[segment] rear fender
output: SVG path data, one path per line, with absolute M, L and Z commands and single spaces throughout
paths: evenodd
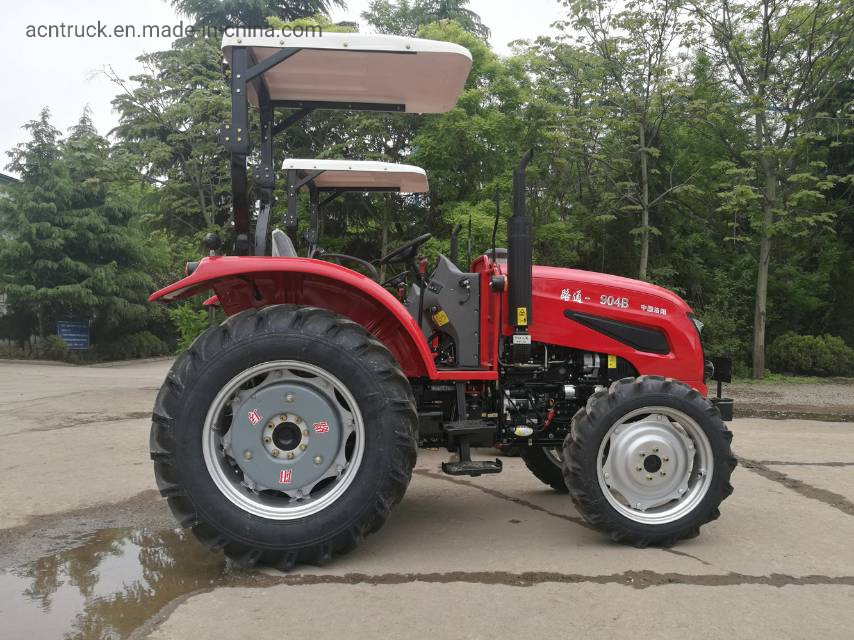
M 410 378 L 426 376 L 435 379 L 449 379 L 446 374 L 459 372 L 437 372 L 433 358 L 425 339 L 414 320 L 399 301 L 380 285 L 366 276 L 336 264 L 304 258 L 254 257 L 227 256 L 204 258 L 192 274 L 152 294 L 149 301 L 173 302 L 213 289 L 219 304 L 228 316 L 250 308 L 257 308 L 283 303 L 322 307 L 349 318 L 363 326 L 390 350 Z

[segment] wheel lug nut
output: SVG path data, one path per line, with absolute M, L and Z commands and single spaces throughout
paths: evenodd
M 636 467 L 636 470 L 639 472 L 643 470 L 643 467 L 639 465 L 639 466 Z
M 303 443 L 299 445 L 300 450 L 304 451 L 307 449 L 307 445 Z
M 251 451 L 247 450 L 244 453 L 244 458 L 247 460 L 251 460 L 253 457 L 253 455 Z
M 302 434 L 304 436 L 308 436 L 309 434 L 308 430 L 307 429 L 303 429 Z
M 290 452 L 288 452 L 286 457 L 289 459 L 293 459 L 294 458 L 294 454 L 291 450 Z
M 639 452 L 639 456 L 641 457 L 645 457 L 646 455 L 646 453 L 644 452 Z
M 649 481 L 653 480 L 653 476 L 651 475 L 647 475 L 647 480 Z
M 669 457 L 663 457 L 663 461 L 665 462 L 669 462 Z
M 318 456 L 314 458 L 314 464 L 318 465 L 322 463 L 322 457 Z
M 665 476 L 667 475 L 666 472 L 662 471 L 660 473 L 661 476 Z
M 656 446 L 653 450 L 654 453 L 658 453 L 659 452 L 659 448 L 657 447 Z
M 278 457 L 280 455 L 280 451 L 277 449 L 273 449 L 272 452 L 271 452 L 274 457 Z
M 266 437 L 265 439 L 265 443 L 270 444 L 272 441 L 273 440 L 269 437 Z
M 297 425 L 298 424 L 301 422 L 301 418 L 298 416 L 297 415 L 294 419 L 294 421 Z

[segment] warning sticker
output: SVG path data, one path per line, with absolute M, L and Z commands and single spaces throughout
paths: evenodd
M 440 327 L 448 324 L 449 320 L 447 313 L 443 310 L 439 309 L 432 317 L 436 325 Z
M 516 310 L 516 326 L 527 326 L 528 322 L 528 313 L 526 307 L 518 307 Z
M 282 469 L 279 474 L 279 484 L 289 484 L 292 479 L 292 469 Z
M 248 419 L 252 425 L 256 425 L 263 419 L 258 409 L 254 409 L 248 412 Z
M 616 369 L 617 367 L 617 356 L 613 355 L 608 355 L 607 358 L 607 368 L 610 369 Z
M 329 433 L 330 429 L 328 422 L 324 421 L 320 421 L 322 422 L 317 422 L 313 424 L 313 428 L 316 433 Z

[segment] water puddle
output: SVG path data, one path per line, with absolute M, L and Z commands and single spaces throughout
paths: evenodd
M 222 581 L 230 572 L 221 556 L 209 552 L 187 532 L 171 530 L 120 529 L 104 529 L 90 536 L 80 545 L 0 573 L 0 636 L 8 638 L 69 639 L 124 639 L 174 599 L 200 589 L 208 588 Z

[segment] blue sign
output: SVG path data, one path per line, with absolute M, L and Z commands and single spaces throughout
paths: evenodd
M 90 345 L 89 325 L 88 321 L 57 321 L 57 335 L 66 344 L 69 349 L 75 350 L 88 349 Z

